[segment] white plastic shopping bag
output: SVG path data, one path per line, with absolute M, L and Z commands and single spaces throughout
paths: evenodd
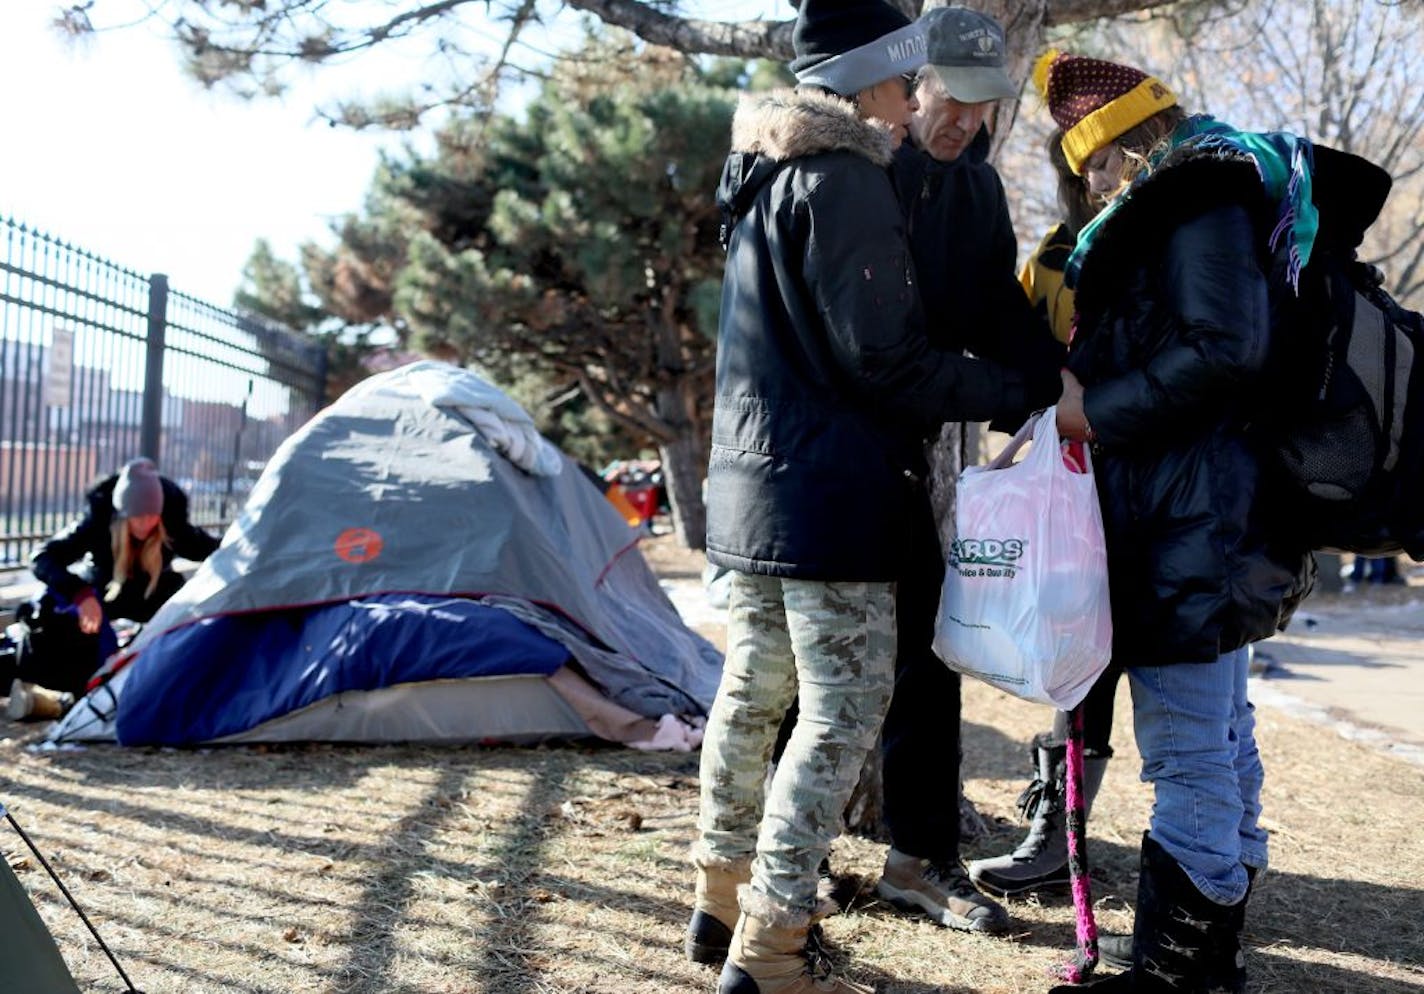
M 985 466 L 966 469 L 959 479 L 956 500 L 956 536 L 949 553 L 935 633 L 934 650 L 953 670 L 984 680 L 1018 697 L 1069 710 L 1081 701 L 1110 660 L 1112 637 L 1104 531 L 1086 446 L 1081 447 L 1084 472 L 1070 469 L 1060 448 L 1054 407 L 1029 421 L 999 456 Z M 1036 440 L 1022 460 L 1012 461 L 1030 437 Z

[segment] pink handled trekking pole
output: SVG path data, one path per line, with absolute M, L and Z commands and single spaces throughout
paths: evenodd
M 1065 793 L 1066 797 L 1066 829 L 1070 885 L 1074 905 L 1077 943 L 1073 960 L 1058 968 L 1057 974 L 1071 983 L 1083 983 L 1093 972 L 1099 960 L 1097 927 L 1093 912 L 1086 842 L 1086 802 L 1083 789 L 1083 713 L 1081 704 L 1071 711 L 1066 749 Z

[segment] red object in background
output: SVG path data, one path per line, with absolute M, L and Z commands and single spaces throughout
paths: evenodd
M 655 516 L 665 505 L 667 501 L 660 464 L 655 460 L 621 460 L 609 464 L 600 475 L 610 486 L 610 491 L 614 488 L 621 490 L 621 497 L 637 516 L 635 521 L 625 513 L 630 525 L 636 526 L 652 521 Z
M 630 527 L 637 528 L 646 520 L 639 508 L 635 507 L 620 484 L 614 483 L 609 485 L 604 495 Z
M 658 510 L 659 497 L 657 488 L 652 486 L 636 489 L 624 487 L 624 495 L 626 499 L 642 517 L 644 521 L 652 519 Z

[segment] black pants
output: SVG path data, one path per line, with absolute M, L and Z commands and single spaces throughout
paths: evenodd
M 1097 679 L 1080 706 L 1084 713 L 1084 753 L 1090 757 L 1108 758 L 1114 754 L 1110 743 L 1114 713 L 1115 696 L 1118 684 L 1124 670 L 1113 662 Z M 1069 712 L 1056 712 L 1052 733 L 1055 742 L 1066 742 L 1069 728 Z
M 72 608 L 60 609 L 67 601 L 48 590 L 36 601 L 23 607 L 19 615 L 30 629 L 30 635 L 17 647 L 16 674 L 21 680 L 83 697 L 89 680 L 117 645 L 110 622 L 120 618 L 145 622 L 184 584 L 184 577 L 167 569 L 160 576 L 152 596 L 144 596 L 146 577 L 133 580 L 123 586 L 114 601 L 101 602 L 104 620 L 99 634 L 85 634 L 79 628 L 78 614 Z
M 926 506 L 913 548 L 913 560 L 897 586 L 896 615 L 898 644 L 894 693 L 882 732 L 885 822 L 894 848 L 909 855 L 939 861 L 959 858 L 959 781 L 961 765 L 961 677 L 945 665 L 931 649 L 944 571 L 936 529 Z
M 52 596 L 47 593 L 36 602 L 23 606 L 18 617 L 25 627 L 25 633 L 17 647 L 16 675 L 20 680 L 54 690 L 82 696 L 88 681 L 102 662 L 101 634 L 84 634 L 79 627 L 78 616 L 71 610 L 66 611 L 56 610 Z

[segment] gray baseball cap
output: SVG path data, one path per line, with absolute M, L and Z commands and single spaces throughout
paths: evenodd
M 927 41 L 926 59 L 943 83 L 948 94 L 956 100 L 966 103 L 1012 98 L 1018 94 L 1019 87 L 1005 71 L 1005 36 L 1002 28 L 995 20 L 977 11 L 962 6 L 949 6 L 927 10 L 917 21 L 924 29 Z

